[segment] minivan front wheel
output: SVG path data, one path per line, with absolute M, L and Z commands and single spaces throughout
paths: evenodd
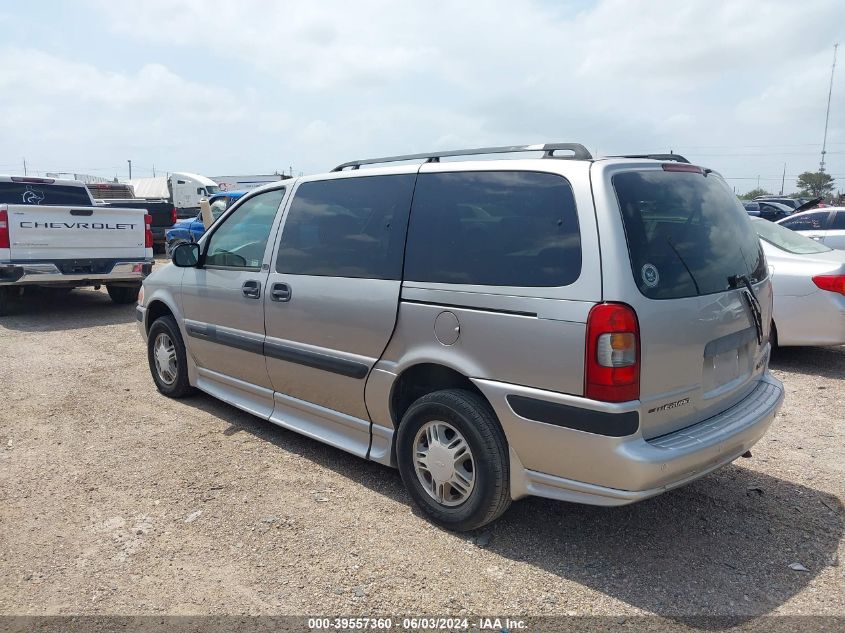
M 174 319 L 170 316 L 164 316 L 157 319 L 150 328 L 148 336 L 148 360 L 151 373 L 157 388 L 162 394 L 172 398 L 180 398 L 191 394 L 194 390 L 188 380 L 186 350 L 178 327 Z
M 448 529 L 459 531 L 472 530 L 493 521 L 505 511 L 510 504 L 508 451 L 506 440 L 494 413 L 487 402 L 477 394 L 462 389 L 450 389 L 434 392 L 422 397 L 412 404 L 401 420 L 397 440 L 397 459 L 403 482 L 415 502 L 432 521 Z

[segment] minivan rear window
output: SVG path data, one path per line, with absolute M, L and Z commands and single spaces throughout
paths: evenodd
M 571 186 L 565 178 L 556 174 L 524 171 L 484 171 L 419 174 L 415 190 L 407 243 L 404 279 L 413 281 L 460 284 L 529 287 L 565 286 L 578 280 L 581 270 L 581 242 L 576 208 Z
M 86 206 L 91 206 L 92 202 L 88 190 L 83 186 L 73 186 L 30 183 L 8 182 L 0 182 L 0 204 L 21 205 Z
M 652 299 L 669 299 L 704 295 L 722 292 L 734 287 L 736 277 L 745 275 L 754 283 L 766 277 L 765 257 L 747 213 L 725 182 L 717 174 L 653 170 L 617 173 L 612 180 L 622 214 L 634 280 L 642 294 Z

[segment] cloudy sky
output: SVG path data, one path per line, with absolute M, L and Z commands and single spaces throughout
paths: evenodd
M 324 171 L 348 159 L 446 148 L 577 140 L 599 154 L 674 150 L 721 172 L 743 193 L 757 184 L 777 192 L 785 162 L 789 193 L 799 172 L 818 169 L 834 42 L 845 33 L 845 3 L 840 0 L 767 1 L 673 0 L 512 0 L 481 2 L 285 2 L 269 0 L 4 1 L 0 13 L 0 173 L 21 173 L 23 157 L 32 170 L 78 172 L 125 178 L 129 158 L 136 177 L 164 171 L 192 171 L 210 175 Z M 845 50 L 840 50 L 828 135 L 828 170 L 845 191 Z

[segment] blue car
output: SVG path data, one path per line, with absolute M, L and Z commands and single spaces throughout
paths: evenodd
M 184 219 L 175 223 L 165 234 L 165 252 L 169 258 L 173 251 L 179 244 L 196 242 L 204 234 L 205 228 L 202 220 L 202 216 L 200 212 L 196 217 Z M 243 191 L 227 191 L 213 195 L 209 199 L 213 219 L 215 220 L 230 206 L 247 192 Z

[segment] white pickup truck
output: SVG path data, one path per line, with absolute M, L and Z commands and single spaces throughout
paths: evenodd
M 105 285 L 114 303 L 132 303 L 136 300 L 143 279 L 151 272 L 153 264 L 153 238 L 150 226 L 151 219 L 144 209 L 115 208 L 96 205 L 85 185 L 81 181 L 13 176 L 0 176 L 0 316 L 6 312 L 10 297 L 28 286 L 47 286 L 68 288 Z

